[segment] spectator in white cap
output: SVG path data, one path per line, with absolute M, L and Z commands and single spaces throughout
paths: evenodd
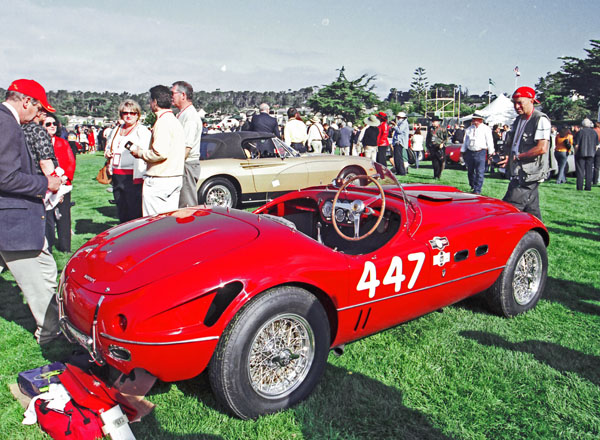
M 394 130 L 392 144 L 393 142 L 393 149 L 395 173 L 399 175 L 406 175 L 407 173 L 404 162 L 404 149 L 408 149 L 409 135 L 409 126 L 407 120 L 407 116 L 405 112 L 401 111 L 396 115 L 397 121 L 396 126 Z
M 491 157 L 495 151 L 493 138 L 491 128 L 483 122 L 484 117 L 480 112 L 476 111 L 472 116 L 472 123 L 465 131 L 465 137 L 460 152 L 461 156 L 467 166 L 468 178 L 469 184 L 472 192 L 476 194 L 481 194 L 484 178 L 486 160 L 486 156 Z

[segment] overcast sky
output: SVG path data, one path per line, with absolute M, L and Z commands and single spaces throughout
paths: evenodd
M 384 98 L 392 87 L 408 91 L 415 67 L 424 67 L 430 84 L 437 82 L 460 84 L 474 94 L 488 89 L 488 77 L 495 82 L 494 93 L 512 92 L 515 82 L 514 67 L 518 65 L 522 74 L 518 85 L 533 85 L 548 72 L 556 72 L 562 64 L 560 56 L 584 57 L 590 39 L 600 39 L 600 0 L 591 0 L 415 1 L 290 1 L 286 0 L 222 1 L 109 0 L 90 2 L 83 0 L 0 0 L 0 86 L 6 88 L 15 78 L 34 78 L 49 89 L 142 92 L 157 84 L 169 85 L 177 80 L 188 80 L 196 90 L 237 90 L 276 91 L 329 84 L 337 75 L 336 69 L 344 64 L 348 78 L 353 79 L 364 73 L 377 75 L 376 92 Z

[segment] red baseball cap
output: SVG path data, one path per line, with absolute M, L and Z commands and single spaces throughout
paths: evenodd
M 536 93 L 534 89 L 530 87 L 525 86 L 521 87 L 520 87 L 513 93 L 512 98 L 513 100 L 517 99 L 521 97 L 532 98 L 535 103 L 539 103 L 539 102 L 535 97 Z
M 45 90 L 39 83 L 33 80 L 25 79 L 19 79 L 12 82 L 10 86 L 8 87 L 8 91 L 14 91 L 18 92 L 35 99 L 39 101 L 46 111 L 53 113 L 57 111 L 48 103 L 48 102 Z
M 376 114 L 377 118 L 381 120 L 382 121 L 387 121 L 388 117 L 386 113 L 382 111 L 381 111 Z

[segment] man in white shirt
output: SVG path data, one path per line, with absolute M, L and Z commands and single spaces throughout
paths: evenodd
M 287 112 L 288 117 L 288 121 L 285 126 L 284 131 L 284 139 L 286 143 L 301 153 L 307 153 L 306 141 L 308 137 L 306 124 L 302 120 L 296 108 L 290 107 Z
M 463 143 L 461 149 L 461 156 L 467 166 L 469 186 L 474 194 L 481 194 L 484 178 L 487 152 L 487 157 L 491 157 L 494 153 L 494 145 L 491 128 L 483 123 L 483 115 L 476 111 L 472 117 L 472 124 L 466 129 Z
M 177 118 L 182 125 L 185 135 L 185 157 L 184 174 L 178 207 L 194 206 L 198 205 L 197 191 L 196 187 L 200 172 L 200 148 L 202 129 L 202 121 L 197 111 L 193 105 L 193 90 L 192 85 L 184 81 L 178 81 L 173 84 L 171 89 L 172 103 L 179 111 Z
M 156 115 L 156 121 L 153 127 L 149 150 L 142 150 L 135 146 L 131 148 L 131 153 L 134 157 L 143 159 L 147 164 L 147 170 L 144 179 L 142 200 L 143 216 L 175 211 L 178 207 L 184 171 L 185 153 L 185 137 L 182 125 L 176 118 L 171 110 L 171 94 L 169 88 L 161 85 L 150 88 L 150 107 Z

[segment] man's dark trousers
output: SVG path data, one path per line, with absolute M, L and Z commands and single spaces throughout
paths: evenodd
M 476 151 L 466 150 L 463 155 L 465 163 L 467 167 L 469 184 L 473 192 L 478 194 L 481 193 L 484 180 L 485 167 L 486 161 L 486 150 L 482 150 Z

